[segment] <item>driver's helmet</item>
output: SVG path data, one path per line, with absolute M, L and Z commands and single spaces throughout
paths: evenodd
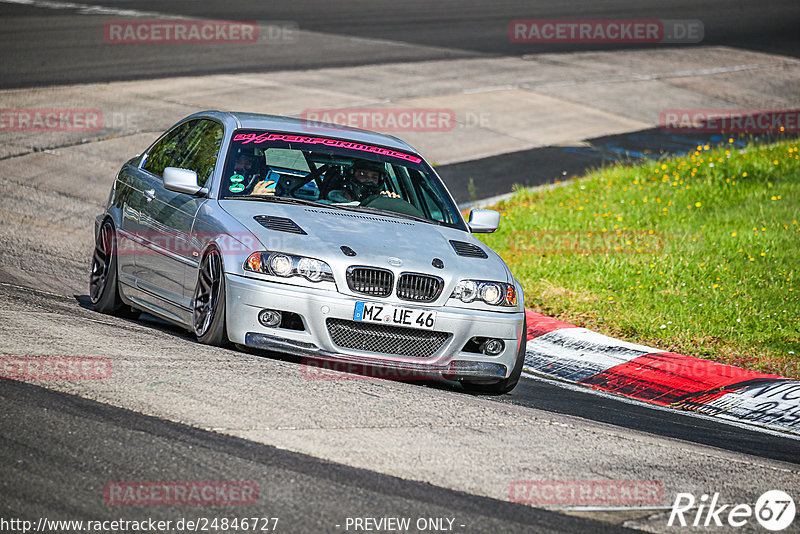
M 357 198 L 362 199 L 374 195 L 379 194 L 384 185 L 386 174 L 385 166 L 383 163 L 369 160 L 356 160 L 349 170 L 347 184 Z
M 264 158 L 257 155 L 254 147 L 249 147 L 245 146 L 234 149 L 232 156 L 233 166 L 231 170 L 232 175 L 240 175 L 247 178 L 260 173 L 260 161 Z

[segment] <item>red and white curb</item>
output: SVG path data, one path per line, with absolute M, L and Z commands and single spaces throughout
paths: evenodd
M 698 358 L 664 351 L 615 339 L 526 309 L 528 328 L 525 367 L 526 371 L 655 404 L 681 410 L 687 410 L 711 416 L 800 435 L 800 381 L 743 369 Z

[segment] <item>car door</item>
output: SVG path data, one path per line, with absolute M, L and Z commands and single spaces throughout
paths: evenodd
M 148 287 L 147 281 L 154 277 L 137 263 L 153 252 L 152 244 L 157 241 L 164 242 L 163 238 L 153 234 L 147 208 L 155 197 L 156 188 L 161 181 L 160 175 L 165 167 L 170 165 L 183 139 L 196 124 L 196 119 L 179 124 L 161 137 L 145 154 L 136 167 L 125 173 L 124 179 L 125 191 L 122 212 L 121 235 L 132 245 L 124 247 L 126 265 L 124 282 L 137 288 Z M 137 291 L 130 297 L 139 299 L 142 295 L 141 291 Z
M 204 119 L 190 132 L 182 147 L 180 160 L 176 166 L 196 172 L 199 186 L 206 188 L 209 184 L 218 160 L 224 132 L 223 125 L 214 121 Z M 204 196 L 185 195 L 186 199 L 180 212 L 182 233 L 180 241 L 175 241 L 177 248 L 172 251 L 174 255 L 183 257 L 184 273 L 182 295 L 183 305 L 191 307 L 195 286 L 199 256 L 203 244 L 210 236 L 196 236 L 195 218 L 201 207 L 208 199 Z M 187 213 L 191 213 L 191 218 L 186 218 Z
M 137 247 L 135 257 L 137 273 L 137 284 L 146 294 L 144 298 L 170 316 L 177 316 L 185 323 L 190 317 L 190 302 L 184 291 L 184 280 L 188 271 L 194 272 L 198 260 L 193 257 L 190 234 L 195 214 L 205 198 L 167 190 L 163 184 L 163 172 L 166 167 L 178 167 L 197 171 L 199 185 L 204 186 L 212 174 L 224 131 L 222 125 L 214 121 L 203 119 L 185 123 L 177 128 L 174 135 L 170 136 L 154 148 L 142 165 L 144 204 L 140 211 L 137 231 L 141 246 Z

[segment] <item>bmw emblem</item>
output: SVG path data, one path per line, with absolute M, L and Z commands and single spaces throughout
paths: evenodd
M 393 266 L 398 267 L 402 266 L 403 263 L 401 259 L 396 257 L 389 257 L 388 259 L 388 263 Z

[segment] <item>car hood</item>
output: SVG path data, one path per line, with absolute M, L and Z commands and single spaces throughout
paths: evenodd
M 448 227 L 405 219 L 360 212 L 332 209 L 321 207 L 237 200 L 221 200 L 220 204 L 224 210 L 234 217 L 259 239 L 265 250 L 307 256 L 326 261 L 337 272 L 342 273 L 347 266 L 356 265 L 374 266 L 389 269 L 397 273 L 408 271 L 427 273 L 442 277 L 447 282 L 466 278 L 511 282 L 511 275 L 503 260 L 488 247 L 466 232 Z M 266 228 L 255 219 L 261 215 L 289 219 L 306 234 L 302 234 Z M 486 252 L 487 258 L 466 257 L 457 255 L 451 240 L 474 244 Z M 439 269 L 431 266 L 435 258 L 442 260 L 445 268 Z M 355 250 L 356 256 L 350 257 L 343 253 L 342 246 Z

